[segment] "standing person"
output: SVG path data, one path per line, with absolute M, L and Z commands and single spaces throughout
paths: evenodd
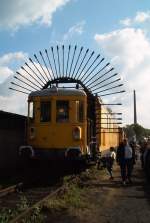
M 110 176 L 110 180 L 113 180 L 113 173 L 112 175 L 113 165 L 116 158 L 116 154 L 114 150 L 114 147 L 110 147 L 110 150 L 108 154 L 106 154 L 106 167 Z
M 126 185 L 126 182 L 132 183 L 131 179 L 131 175 L 133 167 L 133 153 L 132 149 L 129 145 L 127 139 L 124 139 L 122 143 L 121 142 L 117 150 L 117 159 L 116 157 L 117 162 L 120 166 L 122 181 L 123 185 Z
M 145 144 L 145 151 L 143 155 L 144 169 L 146 176 L 146 177 L 148 180 L 149 182 L 150 180 L 150 141 L 148 138 L 148 140 Z
M 145 142 L 141 143 L 140 152 L 141 168 L 144 169 L 144 154 L 146 150 L 147 145 L 147 141 L 143 141 Z
M 131 174 L 132 174 L 133 169 L 137 159 L 136 148 L 136 143 L 131 141 L 130 144 L 129 144 L 132 149 L 132 164 L 131 169 L 132 167 Z

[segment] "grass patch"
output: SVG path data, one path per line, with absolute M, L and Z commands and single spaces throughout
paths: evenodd
M 94 171 L 92 170 L 87 170 L 87 171 L 80 173 L 80 175 L 69 176 L 65 176 L 64 179 L 64 189 L 60 192 L 53 198 L 45 202 L 42 208 L 43 211 L 60 211 L 65 209 L 68 210 L 73 208 L 77 209 L 82 208 L 86 208 L 87 206 L 86 201 L 85 203 L 83 194 L 85 193 L 86 188 L 84 188 L 83 183 L 90 180 L 93 176 L 92 172 Z
M 20 196 L 20 200 L 18 204 L 17 204 L 15 209 L 13 209 L 3 208 L 0 212 L 0 223 L 6 223 L 11 222 L 9 221 L 17 217 L 20 213 L 24 211 L 28 208 L 29 208 L 29 204 L 27 198 L 24 196 Z M 22 220 L 21 219 L 21 223 L 43 223 L 44 221 L 43 222 L 44 217 L 41 213 L 41 208 L 39 207 L 35 207 L 31 215 L 28 217 Z
M 70 184 L 65 190 L 65 192 L 59 194 L 55 197 L 45 202 L 42 208 L 42 210 L 47 211 L 45 210 L 54 211 L 60 211 L 65 209 L 74 208 L 84 208 L 86 206 L 82 199 L 82 192 L 83 192 L 81 188 L 79 188 L 77 184 Z
M 16 206 L 15 208 L 11 209 L 6 208 L 2 208 L 2 210 L 0 212 L 0 223 L 7 223 L 14 218 L 20 213 L 29 207 L 28 202 L 25 196 L 20 196 L 20 200 Z
M 17 211 L 13 210 L 13 212 L 11 209 L 3 208 L 2 209 L 0 212 L 0 223 L 7 223 L 11 220 L 9 219 L 13 219 L 17 214 Z
M 44 216 L 41 212 L 41 207 L 37 207 L 39 206 L 35 207 L 32 213 L 29 217 L 26 218 L 21 221 L 23 223 L 43 223 L 44 221 Z
M 66 176 L 64 178 L 63 184 L 64 186 L 62 190 L 54 197 L 53 197 L 44 203 L 41 207 L 37 207 L 35 208 L 30 216 L 26 218 L 21 221 L 23 223 L 43 223 L 46 216 L 48 214 L 54 213 L 55 214 L 59 212 L 60 213 L 65 210 L 65 211 L 69 213 L 70 211 L 86 209 L 90 205 L 86 202 L 86 198 L 87 184 L 85 183 L 89 183 L 92 180 L 97 179 L 98 176 L 102 173 L 94 167 L 91 168 L 83 172 L 78 175 Z M 0 223 L 7 223 L 12 219 L 14 218 L 23 211 L 30 207 L 27 198 L 24 196 L 20 196 L 20 200 L 17 205 L 15 209 L 11 210 L 4 209 L 0 211 Z

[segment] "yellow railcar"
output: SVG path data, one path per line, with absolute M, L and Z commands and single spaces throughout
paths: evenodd
M 10 83 L 14 86 L 9 89 L 28 95 L 28 114 L 27 137 L 27 142 L 19 148 L 20 153 L 26 157 L 51 159 L 56 158 L 80 158 L 88 155 L 95 157 L 97 151 L 106 151 L 112 146 L 117 147 L 123 134 L 118 125 L 114 123 L 115 118 L 113 118 L 111 110 L 103 107 L 102 98 L 108 95 L 112 95 L 125 92 L 122 88 L 123 84 L 120 82 L 121 78 L 117 78 L 118 73 L 116 73 L 110 63 L 105 63 L 105 59 L 100 54 L 96 55 L 94 51 L 80 47 L 70 45 L 65 47 L 64 45 L 59 46 L 57 45 L 41 51 L 37 54 L 34 54 L 34 58 L 29 58 L 28 62 L 24 64 L 14 77 L 15 81 Z
M 104 154 L 108 151 L 108 150 L 110 147 L 114 147 L 114 148 L 118 147 L 120 141 L 119 141 L 121 136 L 121 132 L 119 127 L 114 121 L 114 117 L 111 113 L 111 112 L 108 108 L 103 106 L 101 109 L 101 131 L 99 137 L 101 142 L 100 149 L 103 155 Z
M 54 87 L 39 91 L 33 92 L 29 95 L 28 102 L 28 125 L 27 138 L 28 150 L 31 156 L 37 158 L 41 158 L 43 157 L 50 158 L 79 157 L 84 154 L 86 154 L 87 146 L 87 121 L 86 116 L 87 108 L 87 97 L 84 91 L 75 89 L 61 89 Z M 20 150 L 24 150 L 24 147 L 21 147 Z
M 63 159 L 67 158 L 76 159 L 80 159 L 88 156 L 88 155 L 92 156 L 95 152 L 100 151 L 105 153 L 111 146 L 116 147 L 119 143 L 119 133 L 115 130 L 119 127 L 113 123 L 111 115 L 106 108 L 101 107 L 101 110 L 99 110 L 101 119 L 101 125 L 100 130 L 96 123 L 96 115 L 94 118 L 93 111 L 97 109 L 93 107 L 95 104 L 93 100 L 89 102 L 89 98 L 85 92 L 85 91 L 77 89 L 69 89 L 53 87 L 29 93 L 28 102 L 28 115 L 27 138 L 27 146 L 20 146 L 20 153 L 32 157 L 30 158 L 44 159 Z M 107 120 L 108 123 L 102 123 L 103 118 L 105 120 L 103 113 L 107 114 L 108 117 Z
M 101 143 L 100 150 L 102 153 L 102 154 L 106 154 L 104 153 L 108 152 L 109 148 L 112 147 L 117 148 L 119 144 L 120 134 L 119 132 L 115 132 L 116 130 L 114 129 L 113 131 L 111 128 L 111 132 L 109 132 L 104 129 L 104 131 L 102 128 L 101 137 L 100 135 L 101 139 Z

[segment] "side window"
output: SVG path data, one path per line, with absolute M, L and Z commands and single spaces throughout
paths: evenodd
M 56 102 L 56 122 L 68 122 L 69 120 L 69 101 L 65 101 L 59 100 L 57 101 Z
M 40 122 L 47 122 L 51 121 L 51 102 L 49 101 L 44 101 L 40 103 Z
M 28 109 L 28 117 L 32 120 L 34 120 L 34 104 L 31 100 L 28 105 L 29 106 Z
M 77 110 L 76 108 L 77 114 L 77 122 L 83 122 L 84 116 L 84 105 L 83 101 L 76 101 L 76 106 Z

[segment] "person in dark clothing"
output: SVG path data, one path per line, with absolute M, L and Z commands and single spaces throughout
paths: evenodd
M 137 159 L 136 154 L 136 143 L 134 142 L 130 142 L 130 146 L 132 149 L 132 167 L 131 174 L 132 172 Z
M 131 176 L 133 168 L 134 153 L 132 148 L 129 145 L 127 141 L 127 139 L 124 139 L 122 143 L 120 143 L 119 148 L 118 146 L 116 160 L 117 162 L 120 166 L 122 181 L 123 185 L 125 185 L 127 181 L 130 183 L 132 183 L 131 178 Z
M 144 154 L 146 150 L 147 143 L 145 140 L 142 144 L 141 142 L 140 153 L 141 167 L 143 170 L 144 168 Z

